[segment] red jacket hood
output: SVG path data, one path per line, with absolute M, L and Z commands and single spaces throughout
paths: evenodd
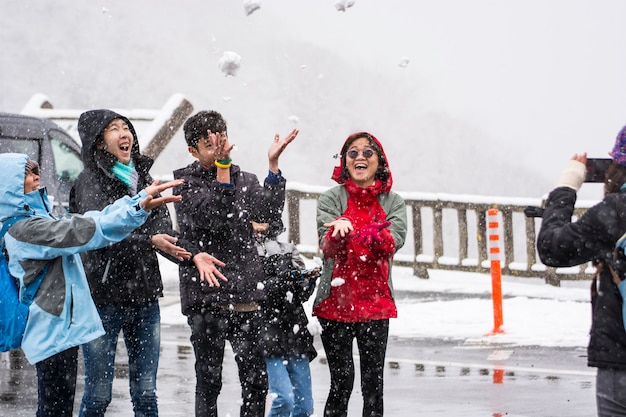
M 382 191 L 388 193 L 391 189 L 393 181 L 392 178 L 392 174 L 389 166 L 388 159 L 380 142 L 374 135 L 368 132 L 359 132 L 351 135 L 345 140 L 340 153 L 340 164 L 334 167 L 332 177 L 330 178 L 340 184 L 344 184 L 346 179 L 342 179 L 341 175 L 345 168 L 345 162 L 348 143 L 351 143 L 355 139 L 362 136 L 371 137 L 379 149 L 382 156 L 382 160 L 379 156 L 379 161 L 382 161 L 383 165 L 388 170 L 388 178 L 383 183 Z

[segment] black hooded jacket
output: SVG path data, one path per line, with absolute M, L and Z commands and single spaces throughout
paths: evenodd
M 548 197 L 538 238 L 537 248 L 541 261 L 546 265 L 554 267 L 567 267 L 583 264 L 590 261 L 605 263 L 598 278 L 592 285 L 592 324 L 588 349 L 588 366 L 601 368 L 626 369 L 626 334 L 622 318 L 622 298 L 610 272 L 609 264 L 624 278 L 626 271 L 626 258 L 622 255 L 614 259 L 613 252 L 616 242 L 626 231 L 626 193 L 615 193 L 607 195 L 602 201 L 589 209 L 575 222 L 571 222 L 576 198 L 575 190 L 567 187 L 559 187 L 552 191 Z
M 267 297 L 262 306 L 264 318 L 263 346 L 265 356 L 274 357 L 283 357 L 299 355 L 306 355 L 311 362 L 317 355 L 313 342 L 313 337 L 307 327 L 309 321 L 303 306 L 315 290 L 315 281 L 304 281 L 301 275 L 305 268 L 304 261 L 293 243 L 279 242 L 270 232 L 269 236 L 261 234 L 255 236 L 257 250 L 262 262 L 265 279 L 264 288 Z
M 98 306 L 109 305 L 126 305 L 154 301 L 161 297 L 163 287 L 156 253 L 151 244 L 151 236 L 160 233 L 173 234 L 171 220 L 167 207 L 163 205 L 153 209 L 147 221 L 133 232 L 123 241 L 105 248 L 84 253 L 82 258 L 94 301 Z M 141 190 L 153 182 L 149 172 L 154 160 L 140 154 L 136 133 L 129 119 L 110 110 L 92 110 L 82 114 L 79 120 L 78 128 L 82 144 L 82 159 L 85 167 L 73 185 L 70 195 L 70 211 L 82 214 L 90 210 L 100 210 L 124 195 L 130 195 L 129 188 L 112 173 L 111 169 L 117 160 L 115 156 L 103 150 L 97 149 L 96 145 L 107 125 L 114 119 L 122 119 L 127 123 L 134 137 L 131 153 L 133 162 L 139 176 L 136 190 Z

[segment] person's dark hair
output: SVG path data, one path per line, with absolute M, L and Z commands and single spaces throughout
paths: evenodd
M 33 174 L 38 175 L 40 175 L 39 165 L 36 161 L 32 160 L 27 160 L 27 161 L 25 165 L 25 175 Z
M 619 192 L 621 187 L 626 183 L 626 167 L 614 162 L 609 165 L 605 179 L 604 186 L 604 192 L 605 196 L 609 194 Z
M 346 158 L 346 154 L 351 145 L 355 140 L 363 138 L 367 139 L 371 148 L 377 153 L 379 160 L 379 166 L 375 176 L 376 179 L 380 179 L 384 185 L 389 177 L 388 165 L 383 152 L 381 148 L 371 134 L 364 132 L 357 132 L 348 137 L 341 151 L 342 166 L 341 179 L 343 181 L 347 180 L 350 176 L 345 163 Z
M 188 146 L 197 148 L 198 141 L 202 138 L 208 138 L 207 131 L 210 131 L 214 133 L 227 132 L 227 125 L 221 114 L 215 111 L 200 111 L 185 122 L 183 127 L 185 139 Z

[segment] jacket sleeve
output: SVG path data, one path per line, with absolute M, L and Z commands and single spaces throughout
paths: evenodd
M 175 171 L 175 178 L 185 178 L 185 183 L 175 188 L 174 193 L 182 196 L 182 202 L 174 204 L 180 224 L 193 225 L 197 228 L 206 229 L 223 236 L 231 236 L 234 230 L 243 227 L 250 228 L 249 219 L 260 222 L 265 222 L 281 216 L 285 198 L 285 180 L 282 176 L 277 186 L 267 182 L 262 186 L 254 174 L 239 172 L 236 182 L 235 187 L 227 187 L 214 180 L 202 181 L 193 177 L 187 179 L 185 173 Z M 241 216 L 240 210 L 247 212 L 251 217 Z
M 76 254 L 106 246 L 122 240 L 137 227 L 144 223 L 149 215 L 138 203 L 148 195 L 143 191 L 135 197 L 125 197 L 106 207 L 101 211 L 91 211 L 82 216 L 76 215 L 61 219 L 37 218 L 33 217 L 14 225 L 5 237 L 7 248 L 12 256 L 11 263 L 14 258 L 46 260 L 66 255 Z
M 333 258 L 339 253 L 346 250 L 350 237 L 349 233 L 346 237 L 337 236 L 332 238 L 332 230 L 324 225 L 342 217 L 343 212 L 339 195 L 331 190 L 320 195 L 317 205 L 317 225 L 319 244 L 320 249 L 324 252 L 325 259 Z
M 621 228 L 609 195 L 601 202 L 587 210 L 577 221 L 571 222 L 577 193 L 569 187 L 560 187 L 553 190 L 548 196 L 537 241 L 537 249 L 540 259 L 545 265 L 553 267 L 566 267 L 578 265 L 589 261 L 603 259 L 610 259 L 615 242 L 620 237 Z
M 152 210 L 148 219 L 142 226 L 135 229 L 120 243 L 109 245 L 98 252 L 106 258 L 123 258 L 129 256 L 129 248 L 133 248 L 133 252 L 152 250 L 151 238 L 154 234 L 163 233 L 172 234 L 172 224 L 167 207 L 163 205 Z M 105 193 L 97 180 L 100 173 L 85 170 L 74 183 L 70 192 L 69 208 L 71 213 L 83 214 L 90 211 L 98 211 L 104 208 L 113 198 L 111 193 Z M 148 175 L 144 178 L 143 183 L 148 184 L 152 183 L 152 178 Z
M 386 220 L 390 222 L 389 231 L 394 240 L 395 246 L 394 250 L 396 252 L 404 246 L 406 240 L 407 228 L 407 219 L 406 204 L 403 198 L 399 195 L 395 193 L 390 193 L 385 196 L 385 200 L 382 204 L 387 214 Z
M 622 280 L 618 286 L 619 291 L 621 296 L 622 296 L 622 300 L 626 299 L 626 281 Z M 622 302 L 622 319 L 624 328 L 626 331 L 626 302 Z

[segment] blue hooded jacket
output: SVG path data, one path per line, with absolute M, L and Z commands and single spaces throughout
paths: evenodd
M 91 211 L 81 215 L 68 215 L 58 219 L 50 211 L 51 206 L 44 188 L 24 194 L 25 166 L 29 156 L 22 154 L 0 154 L 0 166 L 4 167 L 0 186 L 0 224 L 15 216 L 28 216 L 13 224 L 4 237 L 11 274 L 20 280 L 21 289 L 30 284 L 44 267 L 49 264 L 48 271 L 30 307 L 22 348 L 29 362 L 33 364 L 50 357 L 69 348 L 86 343 L 104 334 L 100 319 L 91 297 L 80 256 L 81 252 L 100 248 L 117 242 L 127 237 L 132 230 L 144 223 L 149 215 L 138 203 L 148 196 L 144 189 L 134 197 L 125 197 L 99 211 Z

